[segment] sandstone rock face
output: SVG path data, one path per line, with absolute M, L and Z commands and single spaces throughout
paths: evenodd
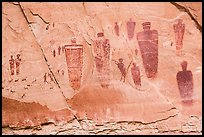
M 164 3 L 160 2 L 155 3 L 147 2 L 125 3 L 103 2 L 69 2 L 65 3 L 49 2 L 2 2 L 2 37 L 3 41 L 2 52 L 2 123 L 4 134 L 202 134 L 201 121 L 202 93 L 201 89 L 202 77 L 202 43 L 202 8 L 201 3 L 193 2 Z

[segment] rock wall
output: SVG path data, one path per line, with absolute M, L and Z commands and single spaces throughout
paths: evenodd
M 202 7 L 200 2 L 159 2 L 155 3 L 151 2 L 116 2 L 68 2 L 64 3 L 50 2 L 2 2 L 2 9 L 2 89 L 2 124 L 3 134 L 202 134 L 201 123 L 202 117 L 201 113 L 202 101 L 202 69 Z

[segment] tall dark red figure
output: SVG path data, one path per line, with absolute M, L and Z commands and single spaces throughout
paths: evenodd
M 141 54 L 143 62 L 143 65 L 145 69 L 145 72 L 148 78 L 155 78 L 157 73 L 158 65 L 158 31 L 156 30 L 150 30 L 151 24 L 150 22 L 144 22 L 142 25 L 144 31 L 137 33 L 137 38 Z
M 183 101 L 187 100 L 191 100 L 192 99 L 193 91 L 193 75 L 191 71 L 189 70 L 187 70 L 187 61 L 184 61 L 181 63 L 182 71 L 179 71 L 176 76 L 177 80 L 178 86 L 180 93 L 181 98 L 185 100 Z
M 76 40 L 74 37 L 71 41 L 71 45 L 65 45 L 65 52 L 67 64 L 68 74 L 70 84 L 73 89 L 76 90 L 80 89 L 81 83 L 82 74 L 83 60 L 83 45 L 80 45 L 76 44 Z

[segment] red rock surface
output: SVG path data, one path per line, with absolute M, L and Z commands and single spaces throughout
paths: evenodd
M 202 131 L 201 127 L 202 113 L 202 43 L 202 9 L 201 3 L 193 2 L 159 2 L 155 3 L 151 2 L 139 2 L 135 3 L 127 2 L 120 3 L 106 2 L 69 2 L 65 3 L 41 2 L 2 2 L 2 9 L 2 104 L 2 124 L 5 134 L 117 134 L 186 134 L 191 133 L 200 134 Z M 144 67 L 148 68 L 148 61 L 143 61 L 141 49 L 148 44 L 153 49 L 158 46 L 158 53 L 154 57 L 157 71 L 154 77 L 148 78 Z M 140 75 L 141 85 L 136 86 L 132 78 L 131 68 L 134 61 L 140 70 Z M 187 73 L 182 73 L 182 78 L 177 81 L 177 73 L 182 70 L 181 62 L 188 61 L 187 71 L 194 77 L 186 77 Z M 183 90 L 178 88 L 178 83 L 182 83 L 180 87 L 191 82 L 191 86 L 187 85 L 185 89 L 190 91 L 188 101 L 181 97 L 186 96 Z M 176 31 L 173 27 L 178 21 L 180 18 L 185 25 L 185 31 L 180 32 L 178 26 Z M 151 25 L 150 30 L 158 31 L 158 38 L 156 33 L 150 35 L 150 31 L 145 32 L 144 21 L 148 25 L 150 21 Z M 15 128 L 31 128 L 41 125 L 41 130 L 32 132 L 28 129 L 16 131 Z M 70 50 L 59 52 L 59 46 L 62 50 L 64 45 L 72 45 Z M 95 62 L 96 56 L 102 65 L 102 70 L 97 69 Z M 19 68 L 20 72 L 17 75 L 15 66 L 16 62 L 20 64 Z M 130 18 L 135 24 L 135 26 L 127 25 Z M 83 54 L 78 49 L 78 45 L 83 45 Z M 98 51 L 94 49 L 101 40 L 106 44 L 98 44 Z M 104 37 L 97 37 L 97 33 L 104 34 Z M 14 66 L 10 65 L 12 62 L 11 55 L 13 56 Z M 177 46 L 183 47 L 179 52 Z M 152 58 L 150 54 L 144 58 Z M 21 59 L 16 59 L 19 53 Z M 14 70 L 15 74 L 11 74 L 11 70 Z M 75 37 L 76 43 L 72 43 Z M 146 51 L 151 48 L 145 47 Z M 117 27 L 114 26 L 117 21 Z M 144 44 L 140 44 L 143 40 Z M 180 38 L 181 33 L 183 38 Z

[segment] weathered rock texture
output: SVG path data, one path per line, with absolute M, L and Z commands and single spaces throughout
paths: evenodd
M 201 82 L 202 68 L 201 58 L 202 52 L 202 8 L 201 3 L 194 2 L 190 3 L 174 2 L 170 3 L 164 2 L 151 3 L 135 2 L 137 3 L 85 2 L 50 3 L 38 2 L 2 2 L 2 28 L 3 32 L 2 37 L 3 41 L 2 66 L 2 118 L 3 134 L 201 134 L 202 130 L 201 124 L 202 118 L 201 112 L 202 102 Z M 143 58 L 140 51 L 142 47 L 140 44 L 143 39 L 153 43 L 148 46 L 157 46 L 158 50 L 157 58 L 158 67 L 154 78 L 148 78 L 143 65 L 150 65 L 143 62 Z M 180 63 L 186 60 L 188 64 L 187 69 L 191 71 L 193 76 L 193 92 L 188 101 L 182 98 L 177 82 L 177 72 L 182 70 Z M 185 25 L 185 30 L 182 42 L 182 48 L 177 55 L 175 32 L 173 26 L 180 18 Z M 139 66 L 141 81 L 141 86 L 136 86 L 132 78 L 131 69 L 133 61 Z M 106 54 L 96 52 L 93 46 L 95 41 L 101 39 L 99 32 L 103 32 L 106 45 L 106 50 L 98 50 Z M 150 22 L 151 26 L 150 30 L 156 30 L 153 35 L 146 32 L 139 37 L 139 32 L 143 32 L 144 22 Z M 83 55 L 78 51 L 79 45 L 83 45 Z M 99 68 L 103 60 L 102 72 L 94 64 L 98 62 Z M 127 26 L 130 17 L 136 26 L 131 25 Z M 99 59 L 100 54 L 105 56 L 110 53 L 110 56 Z M 69 56 L 73 64 L 66 64 Z M 21 62 L 18 68 L 18 64 L 12 67 L 11 63 Z M 72 50 L 67 50 L 66 45 L 71 45 Z M 118 63 L 119 57 L 123 59 L 121 64 Z M 177 37 L 181 33 L 177 31 Z M 20 59 L 16 58 L 20 53 Z M 10 58 L 12 54 L 14 61 Z M 187 78 L 183 78 L 183 81 L 187 80 Z M 104 82 L 107 86 L 102 86 Z M 13 70 L 15 74 L 11 74 Z

